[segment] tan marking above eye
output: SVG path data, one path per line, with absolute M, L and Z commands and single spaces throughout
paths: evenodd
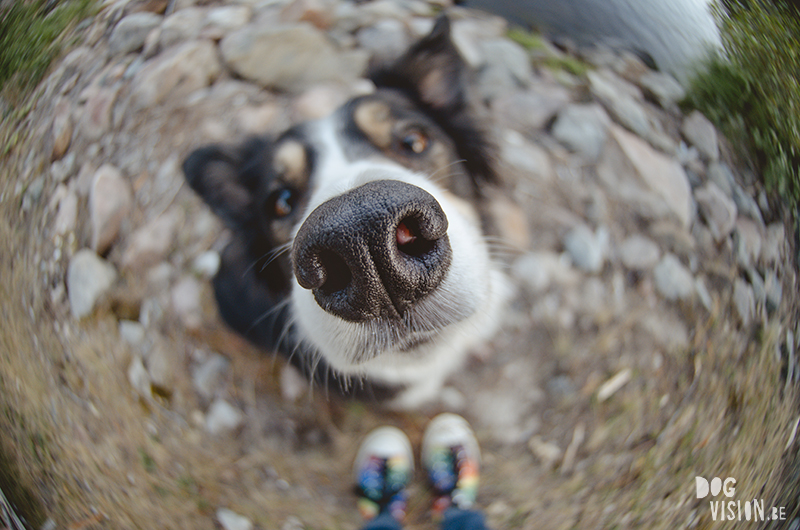
M 302 144 L 296 141 L 289 140 L 280 145 L 277 150 L 274 157 L 274 166 L 277 171 L 285 182 L 293 184 L 298 188 L 304 186 L 307 176 L 307 164 L 306 151 Z
M 378 101 L 365 101 L 358 106 L 353 115 L 354 122 L 373 144 L 380 148 L 386 148 L 390 147 L 392 136 L 392 116 L 389 106 L 382 102 Z

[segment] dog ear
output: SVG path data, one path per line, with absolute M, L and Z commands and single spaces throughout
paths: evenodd
M 253 219 L 253 199 L 257 184 L 252 178 L 248 178 L 248 172 L 243 171 L 244 153 L 254 149 L 253 144 L 259 140 L 252 140 L 246 144 L 244 149 L 237 149 L 216 145 L 212 145 L 200 148 L 192 152 L 183 163 L 183 171 L 191 188 L 198 193 L 217 215 L 233 229 L 244 229 Z M 263 146 L 266 150 L 266 143 L 262 141 Z
M 378 87 L 398 88 L 414 96 L 418 101 L 434 111 L 455 112 L 461 109 L 465 103 L 464 85 L 463 78 L 466 70 L 466 66 L 451 39 L 451 24 L 446 15 L 439 15 L 431 32 L 416 43 L 391 66 L 372 73 L 371 78 Z
M 476 193 L 480 193 L 480 181 L 498 182 L 499 178 L 493 167 L 496 156 L 496 146 L 491 142 L 479 109 L 469 99 L 466 93 L 468 68 L 451 39 L 451 24 L 446 15 L 440 15 L 430 33 L 415 44 L 391 66 L 376 71 L 370 76 L 377 88 L 387 88 L 401 91 L 417 103 L 428 110 L 430 115 L 454 141 L 459 157 L 463 159 L 475 185 Z

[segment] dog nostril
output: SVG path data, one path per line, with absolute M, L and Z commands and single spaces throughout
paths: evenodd
M 422 236 L 418 220 L 412 217 L 409 217 L 402 220 L 398 225 L 396 229 L 396 240 L 398 249 L 404 254 L 413 257 L 421 257 L 431 251 L 435 245 L 435 241 L 429 240 Z
M 346 289 L 351 282 L 352 278 L 352 273 L 343 258 L 334 252 L 329 250 L 321 250 L 319 256 L 319 260 L 325 271 L 325 281 L 319 288 L 324 295 L 329 296 L 335 293 Z

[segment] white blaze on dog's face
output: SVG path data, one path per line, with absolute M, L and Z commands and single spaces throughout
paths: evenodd
M 305 216 L 297 228 L 322 219 L 328 226 L 310 226 L 307 231 L 325 231 L 323 249 L 317 249 L 316 257 L 325 252 L 338 253 L 337 239 L 350 237 L 350 220 L 354 231 L 363 229 L 364 222 L 346 216 L 368 216 L 390 216 L 386 225 L 377 229 L 387 231 L 388 244 L 401 255 L 400 260 L 414 261 L 417 255 L 404 256 L 403 247 L 409 238 L 423 238 L 421 234 L 408 233 L 409 227 L 420 205 L 398 215 L 381 209 L 404 208 L 403 200 L 419 203 L 415 189 L 422 190 L 439 207 L 448 227 L 442 237 L 450 245 L 445 262 L 433 265 L 444 268 L 436 285 L 408 303 L 397 303 L 395 295 L 377 295 L 392 304 L 369 303 L 363 314 L 352 315 L 350 310 L 340 311 L 327 302 L 331 295 L 319 296 L 325 282 L 337 283 L 334 297 L 359 283 L 352 276 L 369 273 L 347 258 L 321 258 L 324 275 L 345 275 L 344 279 L 327 277 L 310 289 L 296 280 L 291 291 L 292 314 L 300 336 L 339 373 L 363 375 L 396 384 L 420 385 L 415 391 L 421 399 L 461 362 L 464 353 L 494 331 L 497 310 L 503 297 L 502 275 L 494 268 L 482 233 L 480 219 L 469 199 L 470 182 L 453 143 L 438 125 L 396 93 L 380 91 L 374 95 L 358 98 L 325 120 L 306 126 L 313 162 Z M 374 289 L 392 290 L 380 281 L 383 272 L 377 270 L 379 281 L 365 283 Z M 378 198 L 381 188 L 390 188 L 400 197 Z M 298 253 L 295 239 L 295 274 L 304 264 Z M 370 201 L 373 197 L 389 206 L 357 203 Z M 308 218 L 318 208 L 325 209 L 324 215 Z M 407 392 L 404 401 L 419 399 Z M 352 190 L 370 190 L 352 195 Z

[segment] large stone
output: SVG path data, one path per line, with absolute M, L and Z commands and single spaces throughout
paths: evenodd
M 606 140 L 608 128 L 611 124 L 611 120 L 603 108 L 596 104 L 574 104 L 566 107 L 559 114 L 553 126 L 552 132 L 554 137 L 571 150 L 579 153 L 588 161 L 593 162 L 598 159 Z
M 60 160 L 66 152 L 71 142 L 73 130 L 72 115 L 71 117 L 72 107 L 70 102 L 65 98 L 59 100 L 55 107 L 52 127 L 53 145 L 52 160 Z
M 719 242 L 728 237 L 736 224 L 737 214 L 736 204 L 713 182 L 709 182 L 706 186 L 696 191 L 695 196 L 700 213 L 705 220 L 715 241 Z
M 195 91 L 209 85 L 221 73 L 221 67 L 214 44 L 206 39 L 184 43 L 148 61 L 136 75 L 132 81 L 131 98 L 131 110 L 135 111 L 158 105 L 168 98 L 183 98 Z
M 279 27 L 258 27 L 251 25 L 230 34 L 221 41 L 220 50 L 224 61 L 236 74 L 265 86 L 285 90 L 294 91 L 312 84 L 327 81 L 351 81 L 363 74 L 366 69 L 369 53 L 363 50 L 342 51 L 337 49 L 324 34 L 309 24 L 302 23 Z
M 500 160 L 512 167 L 525 173 L 525 175 L 537 181 L 546 182 L 552 181 L 554 176 L 553 164 L 547 151 L 538 145 L 531 142 L 522 135 L 516 131 L 510 129 L 505 132 L 500 146 L 501 150 Z
M 690 227 L 692 216 L 692 206 L 691 189 L 687 175 L 679 162 L 653 149 L 648 143 L 618 126 L 612 124 L 609 130 L 609 138 L 597 168 L 598 175 L 611 193 L 630 201 L 632 206 L 639 209 L 641 214 L 652 218 L 671 216 L 685 228 Z
M 177 11 L 165 18 L 161 28 L 159 43 L 162 49 L 166 49 L 176 44 L 197 38 L 206 25 L 207 10 L 197 7 L 188 7 Z
M 109 50 L 112 55 L 122 55 L 136 51 L 142 48 L 149 33 L 161 24 L 163 18 L 155 13 L 143 12 L 138 12 L 129 15 L 120 20 L 112 32 L 108 44 Z
M 406 27 L 400 20 L 388 19 L 377 22 L 375 25 L 363 28 L 356 33 L 356 38 L 360 47 L 370 51 L 375 61 L 382 63 L 397 59 L 408 47 L 410 43 L 410 38 L 407 32 Z
M 66 278 L 69 302 L 72 314 L 75 318 L 80 319 L 90 314 L 94 308 L 96 303 L 108 290 L 116 280 L 117 272 L 113 266 L 101 258 L 94 252 L 88 249 L 84 249 L 77 252 L 70 261 Z
M 661 107 L 666 110 L 673 111 L 677 110 L 677 104 L 685 98 L 686 92 L 685 88 L 672 76 L 668 73 L 655 71 L 649 71 L 638 78 L 638 83 L 645 93 L 658 102 Z
M 132 192 L 129 184 L 116 167 L 106 164 L 98 169 L 93 179 L 89 193 L 89 214 L 91 226 L 91 248 L 101 255 L 105 253 L 117 237 L 123 221 L 128 217 L 132 204 Z
M 695 291 L 695 282 L 691 273 L 680 261 L 677 257 L 672 254 L 667 254 L 661 260 L 654 270 L 654 277 L 657 289 L 668 300 L 688 299 L 692 297 Z
M 716 161 L 719 157 L 719 149 L 717 133 L 714 126 L 703 114 L 698 111 L 694 111 L 685 118 L 681 127 L 681 131 L 683 135 L 690 144 L 695 146 L 703 157 L 707 160 Z
M 498 120 L 502 125 L 523 133 L 536 133 L 540 130 L 569 103 L 570 97 L 569 92 L 558 86 L 544 85 L 533 90 L 508 93 L 497 98 L 492 104 L 492 109 Z
M 659 261 L 661 254 L 659 247 L 655 242 L 641 235 L 635 234 L 626 239 L 618 248 L 620 259 L 625 267 L 632 270 L 648 270 L 654 267 Z
M 646 137 L 650 134 L 651 126 L 648 116 L 641 104 L 643 97 L 638 88 L 608 71 L 590 71 L 588 75 L 590 89 L 592 93 L 608 110 L 613 117 L 621 124 L 642 137 Z
M 507 39 L 495 39 L 481 42 L 479 47 L 484 58 L 485 64 L 480 71 L 479 89 L 481 96 L 490 100 L 505 92 L 511 92 L 517 89 L 526 87 L 530 84 L 532 72 L 529 56 L 526 51 L 517 44 Z
M 236 430 L 242 425 L 245 419 L 244 414 L 238 409 L 223 399 L 218 398 L 210 406 L 206 416 L 206 430 L 210 433 L 216 435 L 226 434 Z
M 604 265 L 608 247 L 609 239 L 608 231 L 602 226 L 595 232 L 585 225 L 581 224 L 570 231 L 566 236 L 564 241 L 564 245 L 571 258 L 573 263 L 579 268 L 587 272 L 596 273 L 600 271 Z
M 129 244 L 122 258 L 122 267 L 133 269 L 143 269 L 153 266 L 166 257 L 171 248 L 177 226 L 177 218 L 173 215 L 166 213 L 151 221 L 132 234 Z
M 103 79 L 90 85 L 80 96 L 86 101 L 80 112 L 79 126 L 84 138 L 90 141 L 96 141 L 103 137 L 111 128 L 112 114 L 121 86 L 110 79 Z

